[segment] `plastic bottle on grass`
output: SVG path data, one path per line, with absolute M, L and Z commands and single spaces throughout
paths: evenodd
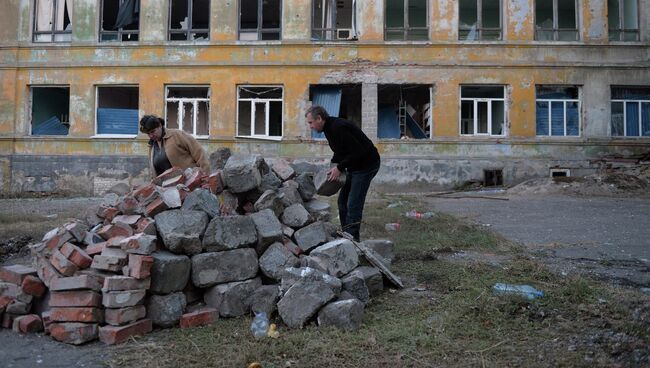
M 256 339 L 263 338 L 267 336 L 267 332 L 269 328 L 269 320 L 265 312 L 256 312 L 250 328 L 253 335 Z
M 404 214 L 406 217 L 418 219 L 423 218 L 429 218 L 434 216 L 434 213 L 432 212 L 426 212 L 422 213 L 415 210 L 410 210 L 412 211 L 409 211 Z
M 398 231 L 400 228 L 400 224 L 398 223 L 389 223 L 385 224 L 385 230 L 388 231 Z
M 520 285 L 500 283 L 496 283 L 493 287 L 494 293 L 499 294 L 506 294 L 519 295 L 524 297 L 530 300 L 533 300 L 539 297 L 543 297 L 544 293 L 529 285 Z

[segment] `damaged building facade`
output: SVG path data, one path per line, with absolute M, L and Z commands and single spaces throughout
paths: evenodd
M 392 188 L 440 189 L 472 180 L 511 184 L 559 170 L 582 176 L 600 168 L 599 157 L 639 155 L 650 147 L 650 3 L 646 0 L 64 0 L 5 0 L 0 15 L 0 77 L 3 86 L 0 101 L 0 176 L 2 192 L 50 192 L 99 193 L 113 184 L 147 176 L 147 136 L 138 133 L 138 119 L 147 113 L 165 116 L 168 127 L 179 128 L 195 135 L 209 153 L 223 146 L 237 152 L 283 157 L 296 162 L 326 163 L 331 154 L 325 139 L 307 128 L 303 114 L 312 103 L 322 104 L 331 114 L 354 120 L 375 141 L 382 155 L 382 167 L 374 185 Z

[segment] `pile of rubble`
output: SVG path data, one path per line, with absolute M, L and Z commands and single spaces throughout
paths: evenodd
M 314 198 L 318 190 L 332 192 L 331 183 L 321 179 L 314 181 L 312 172 L 298 174 L 285 160 L 234 154 L 219 170 L 208 176 L 195 169 L 182 170 L 173 168 L 122 197 L 108 195 L 101 206 L 84 220 L 68 223 L 47 233 L 42 242 L 30 246 L 33 256 L 33 267 L 7 266 L 0 271 L 0 313 L 3 327 L 26 333 L 43 329 L 59 342 L 81 344 L 98 338 L 106 344 L 120 343 L 132 336 L 150 332 L 153 327 L 191 327 L 212 323 L 219 317 L 236 317 L 255 312 L 276 313 L 288 328 L 298 328 L 315 319 L 318 324 L 350 329 L 359 328 L 364 308 L 370 297 L 383 290 L 384 276 L 393 257 L 392 242 L 383 240 L 371 240 L 358 244 L 337 234 L 337 228 L 329 222 L 329 204 Z

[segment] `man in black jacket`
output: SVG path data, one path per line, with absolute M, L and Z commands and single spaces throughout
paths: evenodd
M 328 177 L 331 181 L 337 180 L 342 172 L 347 172 L 346 182 L 339 194 L 338 201 L 339 216 L 342 228 L 353 236 L 359 242 L 360 227 L 365 199 L 371 182 L 380 168 L 380 156 L 372 141 L 354 123 L 340 118 L 330 117 L 322 106 L 314 105 L 308 109 L 305 115 L 310 128 L 324 133 L 330 147 L 334 153 L 331 162 L 337 164 L 329 170 Z

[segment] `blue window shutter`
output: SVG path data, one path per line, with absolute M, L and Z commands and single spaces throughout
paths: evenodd
M 400 131 L 398 117 L 395 108 L 391 107 L 380 107 L 378 113 L 378 132 L 377 134 L 379 139 L 386 138 L 400 138 Z
M 318 86 L 313 88 L 312 92 L 313 96 L 313 100 L 312 101 L 313 105 L 319 105 L 323 107 L 330 116 L 337 117 L 339 116 L 342 91 L 341 87 L 335 86 Z M 313 130 L 311 131 L 311 137 L 315 139 L 321 139 L 325 138 L 324 133 L 319 133 Z
M 136 109 L 99 108 L 97 110 L 97 134 L 118 134 L 137 135 L 138 131 L 138 110 Z
M 68 135 L 69 129 L 67 125 L 62 124 L 58 118 L 54 116 L 41 123 L 32 126 L 32 135 Z

